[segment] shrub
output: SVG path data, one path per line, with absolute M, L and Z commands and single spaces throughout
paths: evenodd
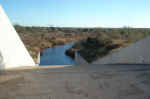
M 111 45 L 112 41 L 109 39 L 102 36 L 100 36 L 93 38 L 89 37 L 86 41 L 81 44 L 82 48 L 82 50 L 81 48 L 79 52 L 81 55 L 82 56 L 89 62 L 91 62 L 95 60 L 99 57 L 105 56 L 109 51 L 110 50 L 106 47 L 110 45 Z

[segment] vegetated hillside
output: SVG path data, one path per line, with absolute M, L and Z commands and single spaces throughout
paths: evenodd
M 81 43 L 77 45 L 80 46 L 78 50 L 79 50 L 80 55 L 89 62 L 91 62 L 98 59 L 98 58 L 102 58 L 102 57 L 111 53 L 117 50 L 119 50 L 119 48 L 126 47 L 130 44 L 142 39 L 149 35 L 150 35 L 150 29 L 138 28 L 97 28 L 93 29 L 92 33 L 94 33 L 97 35 L 94 37 L 89 37 L 87 40 L 80 42 Z M 71 53 L 71 56 L 73 56 L 72 54 L 73 52 L 76 47 L 74 46 L 73 48 L 68 50 L 68 51 L 66 52 Z

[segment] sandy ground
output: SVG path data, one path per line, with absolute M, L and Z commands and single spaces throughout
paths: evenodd
M 70 67 L 66 68 L 47 68 L 23 70 L 14 70 L 2 72 L 0 72 L 0 99 L 150 99 L 150 66 L 146 65 L 94 65 L 90 65 L 82 66 L 84 65 L 80 66 L 73 66 L 71 69 Z

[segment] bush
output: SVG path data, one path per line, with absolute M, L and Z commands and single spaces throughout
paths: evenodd
M 112 44 L 112 41 L 110 39 L 106 38 L 102 37 L 104 36 L 100 36 L 98 37 L 92 38 L 90 37 L 84 42 L 80 45 L 82 45 L 82 48 L 79 52 L 85 59 L 86 60 L 89 62 L 91 62 L 95 60 L 99 57 L 105 56 L 109 51 L 109 50 L 111 50 L 106 47 Z

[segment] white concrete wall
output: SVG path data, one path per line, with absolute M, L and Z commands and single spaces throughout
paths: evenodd
M 148 37 L 143 40 L 141 40 L 133 44 L 126 48 L 121 48 L 120 51 L 116 52 L 101 59 L 96 60 L 98 61 L 93 62 L 93 64 L 150 64 L 150 36 Z
M 0 69 L 4 69 L 16 67 L 25 66 L 35 66 L 35 64 L 33 60 L 29 54 L 23 43 L 19 37 L 19 35 L 18 35 L 13 27 L 9 21 L 8 17 L 6 15 L 3 10 L 1 6 L 0 7 L 0 51 L 1 55 L 3 58 L 2 63 L 5 65 L 1 66 L 0 64 Z

